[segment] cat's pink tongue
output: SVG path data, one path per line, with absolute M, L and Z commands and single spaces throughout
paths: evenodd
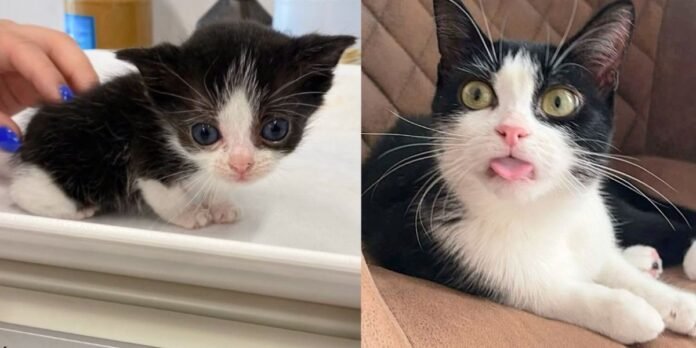
M 502 157 L 491 160 L 490 165 L 491 170 L 497 175 L 506 180 L 510 181 L 514 181 L 522 179 L 531 179 L 534 167 L 531 163 L 511 157 Z

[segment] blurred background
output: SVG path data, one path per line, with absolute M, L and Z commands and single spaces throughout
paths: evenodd
M 0 1 L 0 17 L 27 24 L 35 24 L 68 32 L 84 49 L 95 48 L 115 49 L 132 46 L 145 46 L 162 42 L 178 43 L 187 38 L 198 25 L 221 20 L 251 19 L 274 27 L 281 31 L 296 35 L 312 32 L 320 32 L 328 34 L 348 34 L 360 37 L 360 8 L 357 1 L 345 0 L 132 0 L 24 0 L 20 1 Z

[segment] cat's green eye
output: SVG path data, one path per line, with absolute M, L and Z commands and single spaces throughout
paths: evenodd
M 541 102 L 541 109 L 547 116 L 554 117 L 565 117 L 574 113 L 579 106 L 579 99 L 575 93 L 568 89 L 560 87 L 549 89 L 542 97 Z
M 492 88 L 486 83 L 479 81 L 470 81 L 461 89 L 461 102 L 467 107 L 474 110 L 478 110 L 486 108 L 492 105 L 495 97 Z

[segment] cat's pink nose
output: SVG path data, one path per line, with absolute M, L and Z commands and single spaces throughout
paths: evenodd
M 254 164 L 253 156 L 250 150 L 242 148 L 235 148 L 232 152 L 229 159 L 228 164 L 231 169 L 240 175 L 244 175 Z
M 241 175 L 245 174 L 253 165 L 253 162 L 239 161 L 241 162 L 230 162 L 230 168 L 234 170 L 237 173 Z
M 515 126 L 507 124 L 502 124 L 496 127 L 496 132 L 503 138 L 505 143 L 511 147 L 513 147 L 517 145 L 521 139 L 529 135 L 528 130 L 524 128 L 519 126 Z

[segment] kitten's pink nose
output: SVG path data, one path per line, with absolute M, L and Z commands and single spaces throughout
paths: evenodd
M 243 175 L 253 166 L 254 162 L 252 152 L 245 148 L 239 147 L 233 149 L 230 156 L 228 164 L 230 168 L 240 175 Z
M 504 139 L 505 143 L 511 147 L 515 146 L 519 143 L 520 139 L 525 137 L 529 135 L 528 130 L 524 128 L 519 126 L 515 126 L 507 124 L 502 124 L 496 127 L 496 132 Z

